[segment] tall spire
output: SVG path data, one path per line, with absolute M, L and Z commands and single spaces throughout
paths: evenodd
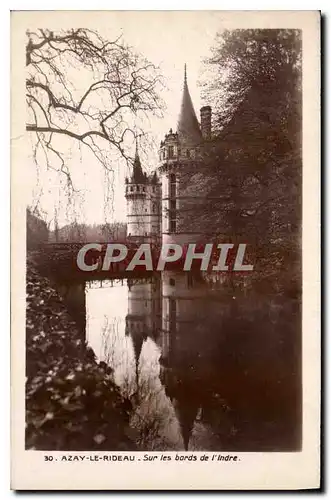
M 135 160 L 136 160 L 140 161 L 139 157 L 138 148 L 138 135 L 136 138 L 136 143 L 135 156 Z
M 199 405 L 197 401 L 191 399 L 186 395 L 179 393 L 175 398 L 173 403 L 178 421 L 184 445 L 185 451 L 188 451 L 189 444 L 194 426 L 199 407 Z
M 201 138 L 201 133 L 198 121 L 195 112 L 189 91 L 187 81 L 187 66 L 185 62 L 184 69 L 184 80 L 182 100 L 180 112 L 178 121 L 177 130 L 180 139 L 189 145 L 194 145 L 200 142 Z
M 139 155 L 138 146 L 138 139 L 136 136 L 136 142 L 135 157 L 133 165 L 133 173 L 132 178 L 133 182 L 140 184 L 145 183 L 146 181 L 146 177 L 143 172 Z
M 147 336 L 143 333 L 142 335 L 140 332 L 131 332 L 131 338 L 135 356 L 135 360 L 138 364 L 143 344 Z
M 135 151 L 134 168 L 135 166 L 141 170 L 142 170 L 139 154 L 138 147 L 138 138 L 136 135 L 136 144 Z

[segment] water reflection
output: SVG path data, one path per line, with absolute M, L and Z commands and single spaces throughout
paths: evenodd
M 234 296 L 225 287 L 208 284 L 198 275 L 165 271 L 159 276 L 146 279 L 118 281 L 96 281 L 86 283 L 83 303 L 86 308 L 86 339 L 100 361 L 104 361 L 113 368 L 115 381 L 121 389 L 123 395 L 131 400 L 133 408 L 131 423 L 134 438 L 141 450 L 194 450 L 289 451 L 299 449 L 301 437 L 300 404 L 300 311 L 297 302 L 278 297 Z

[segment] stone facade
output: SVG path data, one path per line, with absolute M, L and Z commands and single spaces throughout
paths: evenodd
M 171 129 L 160 145 L 158 170 L 151 177 L 143 173 L 137 150 L 131 179 L 127 180 L 126 195 L 128 206 L 128 237 L 138 240 L 149 241 L 161 243 L 177 243 L 182 244 L 197 241 L 201 235 L 200 231 L 187 231 L 181 217 L 185 206 L 193 203 L 192 194 L 188 195 L 183 180 L 183 172 L 187 177 L 187 172 L 197 173 L 203 161 L 203 155 L 206 145 L 211 137 L 211 108 L 207 106 L 202 107 L 200 112 L 201 124 L 199 124 L 189 92 L 185 66 L 185 71 L 182 100 L 176 132 Z
M 133 169 L 133 173 L 130 179 L 126 179 L 126 190 L 125 194 L 127 202 L 127 234 L 128 238 L 138 243 L 142 242 L 159 243 L 161 236 L 161 185 L 156 172 L 149 176 L 143 172 L 137 147 Z

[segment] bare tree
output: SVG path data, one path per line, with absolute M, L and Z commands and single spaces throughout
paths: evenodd
M 45 29 L 27 33 L 26 60 L 27 69 L 26 94 L 28 109 L 28 121 L 26 129 L 34 135 L 34 157 L 37 163 L 40 154 L 44 155 L 47 167 L 66 174 L 68 181 L 72 186 L 70 171 L 66 163 L 63 148 L 63 138 L 76 141 L 79 145 L 89 149 L 106 170 L 112 170 L 109 154 L 116 152 L 127 161 L 132 161 L 126 150 L 126 142 L 130 134 L 134 137 L 142 132 L 141 124 L 148 115 L 161 113 L 163 104 L 159 96 L 162 80 L 157 68 L 123 42 L 122 37 L 109 41 L 103 38 L 98 32 L 83 28 L 55 32 Z

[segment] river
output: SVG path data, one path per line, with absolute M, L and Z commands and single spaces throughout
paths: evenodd
M 300 307 L 297 301 L 278 295 L 257 295 L 251 292 L 245 294 L 231 291 L 220 283 L 207 283 L 201 276 L 185 272 L 165 271 L 156 276 L 130 280 L 99 280 L 59 285 L 59 289 L 66 299 L 69 309 L 83 329 L 87 343 L 93 350 L 98 360 L 106 362 L 113 370 L 114 380 L 124 396 L 130 399 L 133 408 L 130 421 L 133 438 L 140 450 L 251 451 L 298 451 L 301 446 L 301 332 Z

